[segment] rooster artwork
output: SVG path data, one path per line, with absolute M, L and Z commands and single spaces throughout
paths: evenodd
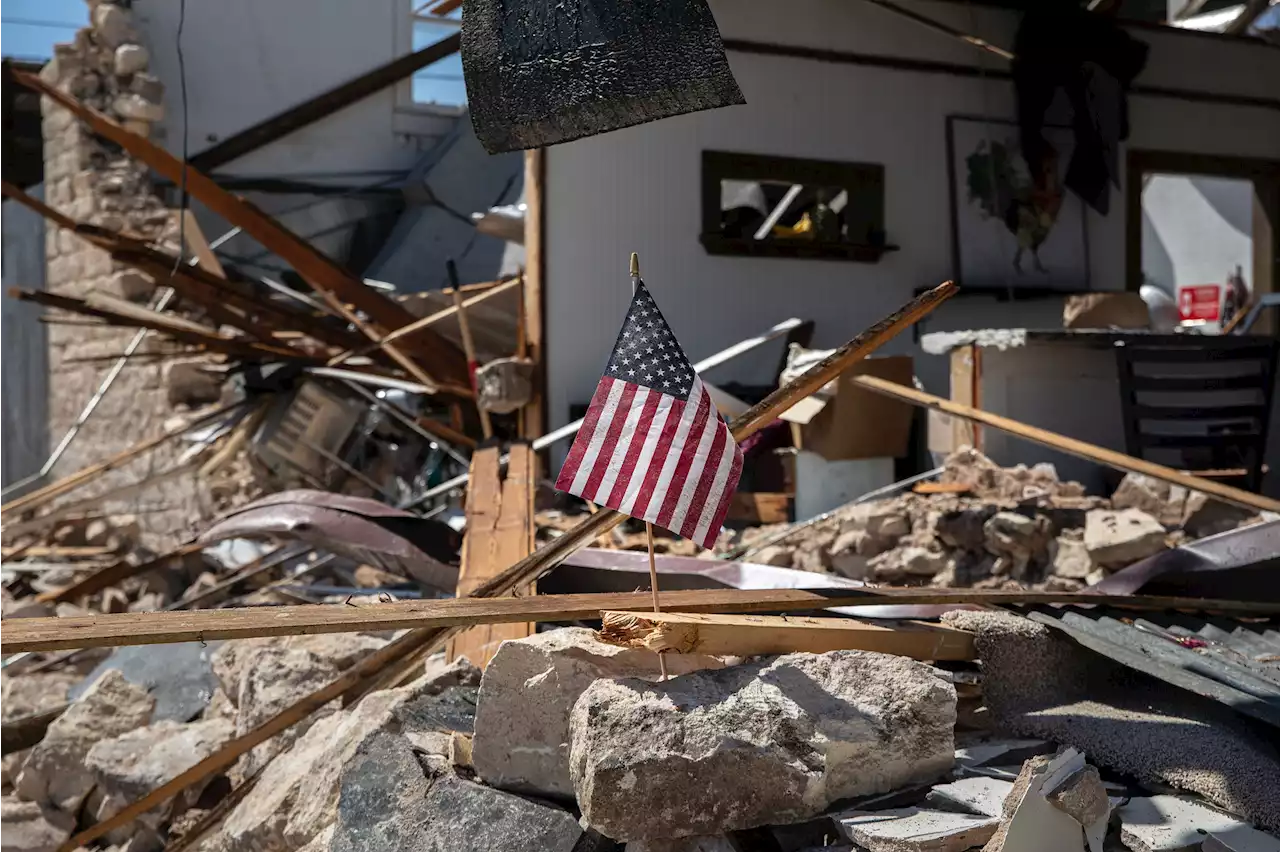
M 977 149 L 964 158 L 969 203 L 978 206 L 984 215 L 1000 221 L 1016 241 L 1016 249 L 1011 259 L 1014 271 L 1021 276 L 1024 272 L 1024 259 L 1027 254 L 1036 272 L 1048 273 L 1038 252 L 1055 226 L 1063 206 L 1064 190 L 1059 174 L 1059 158 L 1056 150 L 1047 142 L 1042 175 L 1031 175 L 1015 141 L 993 138 L 979 142 Z

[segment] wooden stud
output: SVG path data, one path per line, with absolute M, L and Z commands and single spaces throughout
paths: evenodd
M 1091 461 L 1125 471 L 1143 474 L 1194 491 L 1198 491 L 1222 501 L 1256 511 L 1280 511 L 1280 501 L 1175 470 L 1171 468 L 1016 421 L 1009 418 L 983 411 L 878 378 L 864 375 L 851 380 L 869 390 L 913 404 L 986 425 L 1039 444 Z
M 783 616 L 668 613 L 604 612 L 599 637 L 607 643 L 665 653 L 752 656 L 798 652 L 817 653 L 847 649 L 871 651 L 907 656 L 920 660 L 971 660 L 976 658 L 972 634 L 944 626 L 919 622 L 873 623 L 840 618 Z
M 544 187 L 546 170 L 546 153 L 542 148 L 525 152 L 525 167 L 524 186 L 526 203 L 525 234 L 526 269 L 523 278 L 523 300 L 526 354 L 535 364 L 533 397 L 521 410 L 521 436 L 527 440 L 532 440 L 543 435 L 546 428 L 546 375 L 544 339 L 546 333 L 544 292 L 545 266 L 544 246 L 546 219 Z

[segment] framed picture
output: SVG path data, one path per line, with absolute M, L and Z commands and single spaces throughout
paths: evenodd
M 1048 125 L 1042 130 L 1051 152 L 1044 165 L 1045 181 L 1034 181 L 1020 146 L 1018 125 L 1014 121 L 965 116 L 947 117 L 947 144 L 951 197 L 953 268 L 959 285 L 983 289 L 1030 288 L 1080 293 L 1089 289 L 1089 259 L 1083 202 L 1063 185 L 1074 142 L 1070 128 Z

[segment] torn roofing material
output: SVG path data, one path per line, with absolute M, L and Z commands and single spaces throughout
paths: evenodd
M 433 588 L 454 589 L 457 581 L 457 568 L 451 564 L 460 542 L 458 534 L 442 522 L 425 519 L 375 500 L 303 489 L 276 493 L 250 503 L 227 515 L 203 534 L 199 541 L 208 544 L 226 539 L 270 536 L 308 542 L 398 575 L 411 577 Z
M 1084 646 L 1122 664 L 1170 684 L 1220 702 L 1255 719 L 1280 727 L 1280 623 L 1273 620 L 1248 623 L 1225 619 L 1207 620 L 1201 617 L 1175 614 L 1152 614 L 1142 618 L 1131 618 L 1112 610 L 1044 607 L 1026 613 L 1030 618 L 1062 632 Z

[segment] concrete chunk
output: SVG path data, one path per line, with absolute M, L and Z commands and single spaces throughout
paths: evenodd
M 424 802 L 425 845 L 419 848 L 433 852 L 457 852 L 461 850 L 503 850 L 507 852 L 571 852 L 583 831 L 572 815 L 561 809 L 477 784 L 446 774 L 432 784 Z
M 999 818 L 916 808 L 906 808 L 876 812 L 851 812 L 835 816 L 835 822 L 850 841 L 873 852 L 962 852 L 985 843 L 996 831 L 1000 822 Z
M 15 782 L 17 794 L 30 801 L 52 804 L 65 812 L 76 812 L 94 785 L 93 775 L 85 765 L 85 758 L 97 742 L 129 732 L 149 723 L 155 703 L 145 689 L 127 681 L 118 670 L 106 671 L 63 715 L 50 724 L 44 739 L 33 747 Z
M 635 679 L 595 681 L 575 704 L 571 719 L 571 771 L 578 802 L 586 822 L 611 838 L 626 840 L 702 835 L 807 819 L 840 799 L 889 791 L 911 783 L 933 781 L 953 764 L 956 701 L 954 688 L 927 665 L 901 657 L 857 651 L 837 651 L 824 654 L 791 654 L 715 671 L 695 672 L 657 685 Z
M 0 833 L 0 852 L 53 852 L 67 840 L 75 826 L 75 817 L 32 802 L 22 801 L 14 797 L 6 796 L 0 799 L 0 819 L 3 823 L 3 829 Z
M 472 759 L 475 770 L 486 783 L 499 788 L 539 795 L 570 797 L 574 792 L 569 770 L 569 714 L 579 696 L 598 678 L 624 677 L 658 679 L 659 673 L 657 655 L 642 649 L 626 649 L 599 641 L 591 629 L 569 628 L 545 632 L 520 640 L 503 642 L 485 670 L 477 702 Z M 668 670 L 677 675 L 699 669 L 723 667 L 723 662 L 710 656 L 670 654 L 667 658 Z
M 1165 529 L 1157 520 L 1147 513 L 1137 509 L 1128 509 L 1117 511 L 1097 509 L 1087 512 L 1083 544 L 1094 564 L 1109 567 L 1122 567 L 1150 556 L 1165 549 Z

